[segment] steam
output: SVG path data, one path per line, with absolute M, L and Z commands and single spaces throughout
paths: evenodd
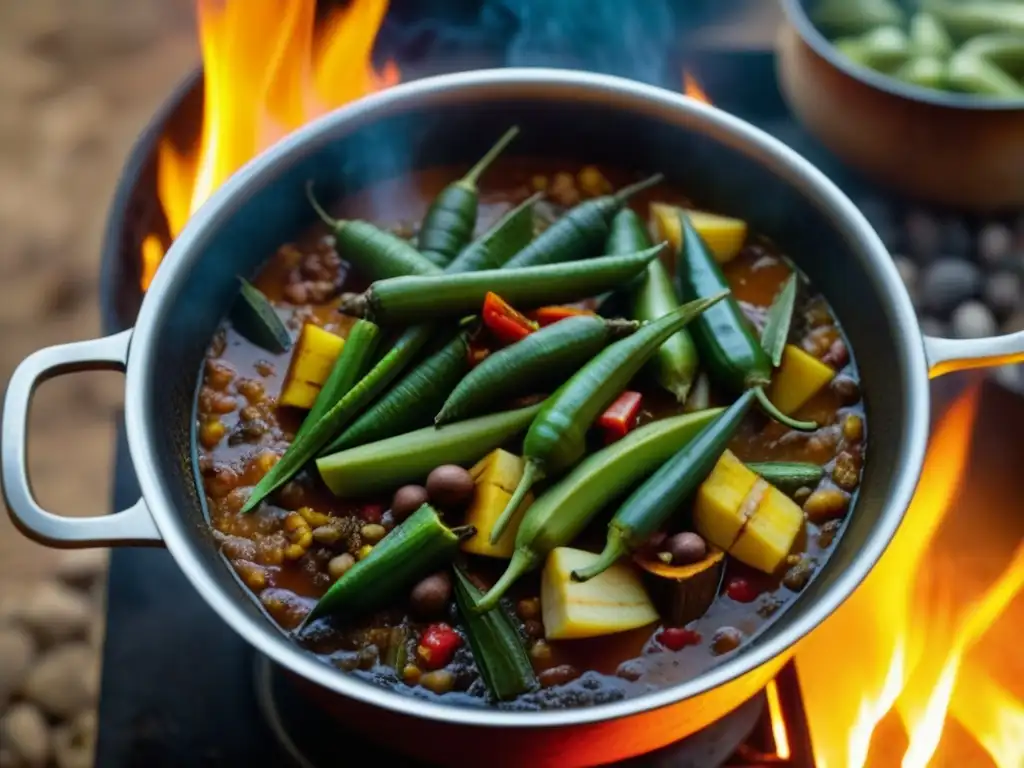
M 677 86 L 678 73 L 670 70 L 671 53 L 678 31 L 669 0 L 495 0 L 489 3 L 518 21 L 518 30 L 514 32 L 507 48 L 506 65 L 511 66 L 547 66 L 570 67 L 626 77 L 653 85 Z

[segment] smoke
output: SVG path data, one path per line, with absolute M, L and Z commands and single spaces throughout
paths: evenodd
M 671 52 L 677 41 L 678 29 L 669 0 L 520 0 L 487 0 L 490 12 L 514 18 L 519 23 L 506 48 L 506 65 L 511 66 L 552 66 L 569 67 L 622 76 L 655 85 L 675 84 L 679 74 L 670 71 Z

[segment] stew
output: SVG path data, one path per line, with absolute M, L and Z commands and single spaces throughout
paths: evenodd
M 459 171 L 436 169 L 385 182 L 341 203 L 342 221 L 320 210 L 330 224 L 278 249 L 228 314 L 209 346 L 197 394 L 196 453 L 212 530 L 228 563 L 274 621 L 326 664 L 403 693 L 457 704 L 527 710 L 586 706 L 633 696 L 690 679 L 736 652 L 780 615 L 826 562 L 856 497 L 865 455 L 866 431 L 856 367 L 839 324 L 825 299 L 774 245 L 738 220 L 701 210 L 658 176 L 643 180 L 612 169 L 520 158 L 495 161 L 479 179 L 476 227 L 471 243 L 452 237 L 421 260 L 417 223 Z

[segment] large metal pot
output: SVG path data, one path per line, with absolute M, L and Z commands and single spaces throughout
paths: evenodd
M 144 301 L 134 329 L 114 336 L 44 349 L 27 358 L 16 370 L 6 393 L 2 436 L 3 490 L 14 521 L 29 537 L 56 547 L 163 543 L 211 606 L 258 650 L 306 681 L 352 724 L 414 754 L 449 763 L 585 765 L 614 761 L 671 743 L 718 719 L 759 690 L 784 662 L 795 642 L 826 618 L 853 590 L 881 555 L 903 516 L 919 476 L 928 435 L 929 377 L 952 369 L 989 364 L 1001 355 L 1023 357 L 1024 334 L 966 342 L 922 338 L 910 300 L 883 245 L 851 202 L 823 175 L 782 144 L 730 115 L 682 96 L 622 79 L 566 71 L 509 69 L 473 72 L 412 82 L 363 100 L 299 130 L 241 170 L 197 213 L 175 243 Z M 749 220 L 754 229 L 771 235 L 830 297 L 851 340 L 863 377 L 871 440 L 859 502 L 830 562 L 786 613 L 766 631 L 714 669 L 683 684 L 630 700 L 584 709 L 525 713 L 459 708 L 411 699 L 357 680 L 325 665 L 293 643 L 264 613 L 228 568 L 205 522 L 190 446 L 197 379 L 207 342 L 237 291 L 236 275 L 254 272 L 279 243 L 290 239 L 313 221 L 302 187 L 313 178 L 323 196 L 355 192 L 375 179 L 422 167 L 467 161 L 480 155 L 486 141 L 515 121 L 524 129 L 516 151 L 576 158 L 645 171 L 661 170 L 704 205 Z M 96 367 L 125 370 L 127 436 L 143 498 L 129 510 L 90 519 L 63 519 L 42 509 L 33 498 L 26 472 L 26 417 L 33 390 L 43 379 Z

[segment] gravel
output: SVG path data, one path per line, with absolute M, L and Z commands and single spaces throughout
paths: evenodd
M 1015 311 L 1021 304 L 1022 294 L 1022 283 L 1021 278 L 1017 273 L 1009 271 L 1001 271 L 990 274 L 986 279 L 983 291 L 983 297 L 986 304 L 997 316 L 1005 318 Z
M 60 646 L 45 654 L 29 673 L 22 691 L 27 700 L 37 705 L 46 712 L 55 717 L 71 718 L 95 701 L 98 690 L 99 676 L 99 665 L 94 650 L 85 643 L 74 643 Z
M 31 635 L 21 627 L 12 626 L 0 629 L 0 712 L 14 693 L 19 690 L 28 673 L 35 655 L 35 644 Z
M 50 739 L 47 724 L 44 716 L 38 708 L 28 703 L 21 703 L 10 708 L 0 719 L 0 743 L 13 755 L 14 765 L 26 768 L 41 768 L 45 766 L 50 753 Z
M 980 338 L 996 334 L 998 330 L 998 324 L 992 311 L 987 305 L 980 301 L 969 301 L 962 304 L 954 311 L 951 322 L 952 335 L 957 338 L 969 339 Z
M 981 229 L 978 238 L 978 255 L 981 262 L 990 266 L 1000 266 L 1010 258 L 1013 245 L 1013 234 L 1010 228 L 1004 224 L 997 222 L 985 224 Z
M 921 307 L 926 311 L 941 318 L 947 317 L 962 303 L 977 296 L 982 288 L 982 275 L 978 267 L 964 259 L 944 257 L 929 265 L 922 273 L 919 286 Z

